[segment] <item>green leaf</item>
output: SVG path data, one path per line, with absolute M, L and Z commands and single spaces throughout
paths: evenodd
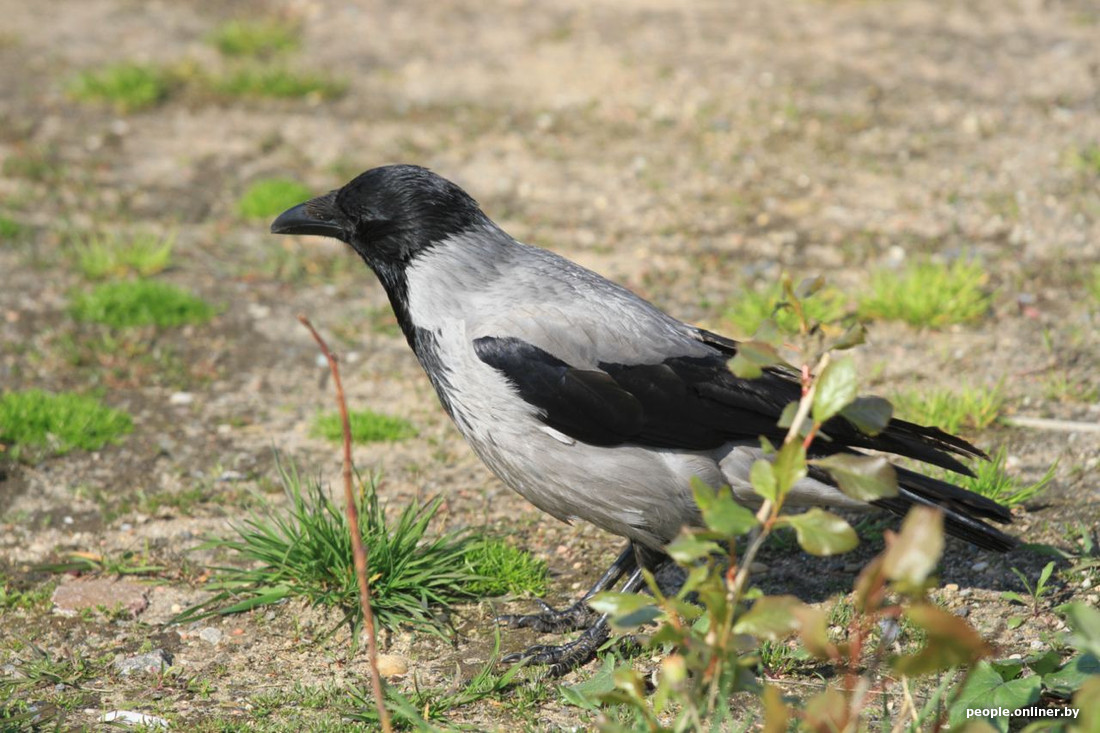
M 823 276 L 818 276 L 803 279 L 794 290 L 794 296 L 800 300 L 803 300 L 813 295 L 822 289 L 825 284 L 825 280 Z
M 1028 668 L 1037 674 L 1042 676 L 1058 670 L 1062 666 L 1061 659 L 1061 655 L 1055 649 L 1050 649 L 1042 654 L 1029 657 L 1024 661 Z
M 1063 607 L 1070 625 L 1075 633 L 1068 637 L 1068 642 L 1081 651 L 1100 657 L 1100 611 L 1081 602 L 1076 602 Z
M 926 632 L 927 640 L 925 646 L 915 654 L 903 656 L 894 660 L 894 668 L 902 674 L 915 675 L 932 673 L 971 664 L 989 653 L 989 647 L 979 635 L 965 620 L 929 603 L 912 605 L 905 612 L 905 618 Z M 986 667 L 992 674 L 997 674 L 987 663 Z M 997 680 L 1002 681 L 998 674 Z
M 600 613 L 607 613 L 612 619 L 613 625 L 622 628 L 632 628 L 651 622 L 660 616 L 660 609 L 655 606 L 651 597 L 632 593 L 603 592 L 592 598 L 589 604 L 592 608 Z
M 796 483 L 807 475 L 807 465 L 805 449 L 800 441 L 792 441 L 781 446 L 777 454 L 773 465 L 779 499 L 785 496 Z
M 721 552 L 721 547 L 715 542 L 701 539 L 692 533 L 685 530 L 664 549 L 676 562 L 686 565 L 690 564 L 704 557 Z
M 854 401 L 857 396 L 858 386 L 855 363 L 849 356 L 829 362 L 818 378 L 812 410 L 812 415 L 815 422 L 824 423 Z
M 830 347 L 834 350 L 846 350 L 864 343 L 866 339 L 867 330 L 863 323 L 855 323 L 848 328 L 844 333 L 831 343 Z
M 693 477 L 691 483 L 696 502 L 700 509 L 706 527 L 727 538 L 744 535 L 758 524 L 754 513 L 739 504 L 733 498 L 732 493 L 726 486 L 716 491 L 697 477 Z
M 841 415 L 856 427 L 860 431 L 870 436 L 878 435 L 887 427 L 893 414 L 893 406 L 889 401 L 881 397 L 873 396 L 863 396 L 857 398 L 841 410 Z
M 750 469 L 750 481 L 756 493 L 766 499 L 774 502 L 778 499 L 777 481 L 772 463 L 765 459 L 757 459 Z
M 1035 703 L 1040 699 L 1041 685 L 1038 675 L 1005 681 L 997 671 L 988 663 L 983 661 L 978 663 L 971 671 L 966 683 L 949 712 L 949 718 L 953 727 L 966 722 L 968 710 L 1006 709 L 1010 711 Z M 1007 716 L 985 718 L 1001 731 L 1007 731 L 1008 726 Z
M 811 462 L 825 468 L 836 481 L 842 492 L 853 498 L 868 502 L 898 494 L 896 473 L 893 466 L 883 456 L 871 456 L 840 453 Z
M 748 341 L 738 344 L 737 353 L 729 363 L 729 368 L 734 375 L 743 379 L 754 379 L 760 377 L 763 373 L 763 369 L 786 363 L 771 344 L 758 341 Z
M 799 405 L 799 401 L 792 401 L 785 406 L 777 423 L 778 427 L 785 429 L 790 428 L 798 412 Z
M 1079 689 L 1089 677 L 1100 675 L 1100 659 L 1091 654 L 1078 654 L 1070 659 L 1058 670 L 1042 676 L 1042 682 L 1049 692 L 1059 697 L 1068 699 Z
M 893 538 L 884 554 L 883 570 L 887 578 L 897 582 L 903 590 L 911 591 L 920 587 L 936 567 L 942 554 L 944 543 L 943 512 L 928 507 L 914 506 L 905 517 L 899 534 Z
M 777 524 L 794 527 L 800 546 L 808 553 L 821 556 L 836 554 L 849 551 L 858 545 L 858 536 L 846 521 L 833 513 L 815 507 L 802 514 L 781 516 Z
M 774 641 L 784 638 L 798 629 L 801 624 L 794 611 L 804 605 L 796 597 L 788 595 L 782 596 L 770 596 L 759 599 L 753 604 L 752 608 L 736 621 L 733 628 L 734 633 L 751 635 L 759 639 Z

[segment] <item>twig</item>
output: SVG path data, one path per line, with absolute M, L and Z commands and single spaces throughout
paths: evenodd
M 378 665 L 378 651 L 367 570 L 367 554 L 362 542 L 352 481 L 351 436 L 348 412 L 337 361 L 322 338 L 307 317 L 299 314 L 298 319 L 310 332 L 328 362 L 333 377 L 337 404 L 341 418 L 343 433 L 343 478 L 349 527 L 351 535 L 354 564 L 359 587 L 360 601 L 368 643 L 368 653 L 371 670 L 371 681 L 382 730 L 386 733 L 392 733 L 392 727 L 385 701 Z
M 1002 422 L 1011 426 L 1044 430 L 1068 432 L 1100 432 L 1100 422 L 1088 422 L 1020 416 L 1002 418 Z

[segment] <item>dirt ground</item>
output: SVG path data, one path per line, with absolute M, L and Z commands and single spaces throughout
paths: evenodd
M 286 176 L 324 193 L 369 167 L 398 161 L 426 165 L 463 185 L 514 237 L 556 250 L 631 287 L 683 319 L 728 332 L 722 309 L 746 287 L 775 281 L 779 273 L 818 274 L 854 294 L 874 268 L 931 255 L 980 257 L 995 295 L 992 313 L 978 324 L 934 330 L 875 322 L 859 358 L 875 390 L 1004 385 L 1009 414 L 1096 424 L 1100 418 L 1100 303 L 1088 285 L 1100 260 L 1100 166 L 1082 163 L 1081 153 L 1100 146 L 1100 10 L 1089 0 L 954 3 L 908 0 L 677 3 L 659 0 L 539 3 L 499 0 L 469 3 L 302 0 L 199 1 L 69 0 L 41 3 L 0 0 L 0 157 L 41 160 L 41 169 L 5 165 L 0 182 L 0 210 L 29 232 L 18 242 L 0 241 L 0 389 L 98 390 L 108 404 L 133 413 L 137 429 L 117 446 L 27 464 L 0 462 L 0 571 L 27 586 L 47 581 L 34 567 L 73 552 L 142 554 L 171 569 L 145 591 L 149 606 L 132 620 L 9 611 L 0 617 L 0 667 L 11 661 L 16 638 L 55 654 L 130 655 L 155 646 L 172 654 L 181 675 L 164 681 L 105 675 L 66 720 L 91 726 L 104 710 L 131 709 L 166 717 L 177 730 L 260 717 L 257 697 L 307 686 L 365 684 L 365 657 L 349 657 L 346 637 L 312 640 L 329 618 L 294 606 L 180 628 L 163 622 L 201 596 L 201 565 L 212 557 L 191 551 L 209 533 L 225 534 L 252 490 L 271 485 L 275 450 L 337 483 L 339 450 L 307 433 L 311 418 L 333 399 L 315 347 L 294 316 L 306 313 L 345 357 L 344 379 L 352 406 L 405 416 L 421 430 L 414 441 L 355 447 L 357 466 L 384 470 L 383 494 L 396 507 L 412 496 L 445 495 L 444 523 L 502 529 L 550 563 L 554 604 L 579 594 L 611 560 L 619 542 L 587 526 L 561 526 L 503 487 L 460 441 L 403 339 L 385 326 L 385 296 L 371 274 L 333 243 L 271 237 L 266 221 L 239 218 L 234 204 L 251 181 Z M 175 266 L 160 278 L 190 288 L 223 309 L 211 324 L 148 334 L 176 368 L 119 363 L 73 366 L 64 344 L 82 329 L 65 311 L 70 292 L 86 287 L 64 245 L 67 230 L 175 230 Z M 215 68 L 225 63 L 204 39 L 226 19 L 272 15 L 301 22 L 304 45 L 287 62 L 344 80 L 348 91 L 337 100 L 227 100 L 180 94 L 151 109 L 126 115 L 68 98 L 64 84 L 78 71 L 120 61 Z M 1006 446 L 1012 472 L 1033 481 L 1058 462 L 1050 490 L 1018 512 L 1014 534 L 1071 549 L 1074 527 L 1100 524 L 1099 433 L 1000 427 L 967 435 L 989 451 Z M 1008 631 L 1002 590 L 1021 588 L 1010 567 L 1033 578 L 1046 559 L 1021 550 L 1000 558 L 952 541 L 942 577 L 948 606 L 969 605 L 969 619 L 1007 655 L 1042 648 L 1062 623 L 1048 612 Z M 534 609 L 530 599 L 505 599 L 457 608 L 457 642 L 399 632 L 383 641 L 409 664 L 405 687 L 448 685 L 490 656 L 493 614 Z M 761 586 L 819 602 L 851 586 L 855 568 L 874 550 L 823 560 L 777 546 L 764 551 Z M 551 690 L 526 702 L 482 702 L 454 716 L 482 728 L 586 726 L 592 720 Z M 1091 579 L 1060 576 L 1051 603 L 1098 600 Z M 308 729 L 312 714 L 290 697 L 285 709 L 263 714 Z M 539 639 L 526 632 L 503 632 L 502 649 L 513 652 Z M 194 503 L 148 501 L 199 492 Z

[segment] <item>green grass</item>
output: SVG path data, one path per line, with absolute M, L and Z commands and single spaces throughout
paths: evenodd
M 143 276 L 153 275 L 163 271 L 170 265 L 175 239 L 174 235 L 162 236 L 151 233 L 138 233 L 127 238 L 117 234 L 105 234 L 91 235 L 73 245 L 77 266 L 85 278 L 92 280 L 123 277 L 131 274 Z
M 122 63 L 95 70 L 81 72 L 71 79 L 66 88 L 70 97 L 79 101 L 95 103 L 109 104 L 122 114 L 150 108 L 167 99 L 172 86 L 171 75 L 166 71 L 157 67 L 132 63 Z
M 208 322 L 215 314 L 217 309 L 190 293 L 170 284 L 144 280 L 134 280 L 103 283 L 89 293 L 79 294 L 72 299 L 69 310 L 76 320 L 105 324 L 114 328 L 151 325 L 168 327 Z
M 218 567 L 212 600 L 184 612 L 179 621 L 211 615 L 240 612 L 292 598 L 301 598 L 314 605 L 338 608 L 358 627 L 361 620 L 349 533 L 343 504 L 330 498 L 318 480 L 303 482 L 295 468 L 279 469 L 289 506 L 282 510 L 267 505 L 233 527 L 236 536 L 210 540 L 204 547 L 229 552 L 243 567 Z M 376 491 L 376 477 L 361 484 L 356 496 L 362 540 L 369 551 L 372 605 L 377 622 L 390 630 L 406 623 L 429 631 L 441 628 L 434 610 L 473 597 L 473 583 L 482 580 L 466 557 L 468 550 L 483 540 L 470 532 L 452 532 L 430 538 L 428 528 L 441 506 L 439 498 L 422 505 L 417 499 L 405 505 L 390 523 Z
M 24 230 L 23 226 L 18 222 L 4 215 L 0 215 L 0 241 L 12 241 L 18 239 L 22 234 Z
M 222 75 L 207 77 L 206 82 L 212 92 L 227 97 L 240 97 L 282 99 L 295 99 L 314 97 L 326 100 L 337 98 L 346 91 L 347 84 L 316 73 L 295 72 L 283 67 L 254 66 L 250 65 L 232 70 Z
M 6 156 L 0 169 L 4 176 L 42 183 L 56 181 L 64 175 L 64 166 L 60 163 L 56 151 L 48 146 L 36 146 L 14 151 Z
M 1057 466 L 1053 464 L 1039 480 L 1031 484 L 1025 484 L 1005 471 L 1006 451 L 1002 447 L 989 461 L 976 461 L 971 466 L 976 476 L 971 477 L 944 473 L 944 478 L 949 481 L 1009 507 L 1015 506 L 1033 500 L 1045 490 L 1053 478 Z
M 276 216 L 291 207 L 301 203 L 313 196 L 312 190 L 300 183 L 292 180 L 280 178 L 271 178 L 257 181 L 248 187 L 237 202 L 236 209 L 241 217 L 250 219 L 265 218 Z
M 999 384 L 991 388 L 965 387 L 958 391 L 946 390 L 923 391 L 911 390 L 895 393 L 890 400 L 894 404 L 896 417 L 923 425 L 933 426 L 955 434 L 961 430 L 981 430 L 995 422 L 1003 411 L 1005 400 L 1002 386 Z
M 763 288 L 747 289 L 723 312 L 723 318 L 734 326 L 742 337 L 748 337 L 754 334 L 764 321 L 774 317 L 777 325 L 783 332 L 796 333 L 799 329 L 798 318 L 793 310 L 785 304 L 781 285 L 777 284 Z M 825 322 L 835 321 L 843 317 L 847 310 L 848 298 L 836 288 L 827 287 L 802 301 L 809 319 Z
M 400 441 L 417 435 L 417 429 L 407 421 L 401 418 L 376 413 L 369 410 L 349 410 L 349 419 L 353 443 L 360 443 Z M 343 440 L 342 424 L 338 412 L 320 413 L 315 419 L 310 432 L 314 436 L 338 442 Z
M 1083 173 L 1095 176 L 1100 176 L 1100 144 L 1089 144 L 1077 149 L 1070 151 L 1067 157 L 1069 166 L 1075 170 Z
M 1100 304 L 1100 266 L 1094 266 L 1091 273 L 1091 277 L 1088 282 L 1088 290 L 1094 301 Z
M 890 270 L 879 270 L 871 275 L 870 292 L 859 300 L 858 311 L 861 318 L 903 321 L 916 327 L 940 327 L 951 324 L 975 322 L 984 317 L 990 309 L 992 297 L 985 289 L 988 278 L 980 263 L 959 259 L 947 265 L 930 262 L 919 262 L 900 273 Z
M 54 455 L 62 455 L 74 449 L 97 450 L 109 443 L 115 443 L 134 428 L 132 420 L 128 413 L 106 407 L 96 398 L 72 393 L 52 393 L 33 389 L 20 392 L 10 392 L 0 395 L 0 443 L 10 446 L 8 452 L 16 458 L 28 449 L 34 452 L 42 451 Z
M 484 578 L 471 584 L 471 592 L 477 595 L 494 596 L 509 594 L 529 594 L 539 596 L 544 595 L 547 589 L 547 577 L 548 569 L 546 563 L 528 552 L 499 539 L 488 539 L 471 547 L 466 556 L 473 572 Z
M 297 25 L 276 19 L 260 19 L 258 20 L 232 20 L 218 27 L 207 38 L 208 42 L 224 55 L 235 57 L 265 58 L 296 50 L 300 44 L 300 29 Z

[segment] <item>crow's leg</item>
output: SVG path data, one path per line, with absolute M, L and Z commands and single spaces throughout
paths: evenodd
M 508 664 L 520 662 L 537 665 L 549 665 L 549 676 L 559 677 L 583 665 L 592 659 L 601 645 L 610 637 L 610 627 L 607 614 L 603 614 L 574 641 L 561 645 L 535 645 L 522 652 L 509 655 L 503 658 L 503 662 Z M 645 582 L 640 568 L 635 568 L 623 587 L 622 592 L 628 593 L 637 591 Z M 634 550 L 628 547 L 629 556 L 634 558 Z
M 503 615 L 496 618 L 497 623 L 516 628 L 532 628 L 542 633 L 561 632 L 587 628 L 599 616 L 587 606 L 593 596 L 610 588 L 621 579 L 623 575 L 634 572 L 638 567 L 637 551 L 631 542 L 609 568 L 577 602 L 563 610 L 557 610 L 539 599 L 543 612 L 525 615 Z M 596 645 L 602 644 L 603 638 Z

